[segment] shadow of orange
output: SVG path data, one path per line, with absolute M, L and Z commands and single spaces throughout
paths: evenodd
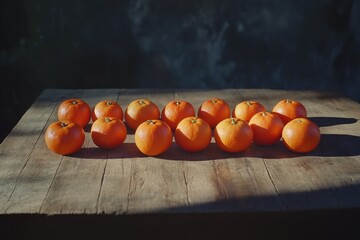
M 257 158 L 272 159 L 293 158 L 306 156 L 331 157 L 335 157 L 356 156 L 360 155 L 360 137 L 351 135 L 335 134 L 322 134 L 319 146 L 314 151 L 305 154 L 293 153 L 286 149 L 281 142 L 275 144 L 270 146 L 261 146 L 253 144 L 246 150 L 244 152 L 236 153 L 228 153 L 224 152 L 217 147 L 216 143 L 210 143 L 206 149 L 198 152 L 187 152 L 181 149 L 177 144 L 173 142 L 170 148 L 162 154 L 155 157 L 159 159 L 179 161 L 202 161 L 219 160 L 233 158 Z M 76 153 L 70 156 L 77 158 L 90 159 L 107 159 L 130 158 L 145 158 L 149 157 L 140 152 L 134 143 L 125 143 L 114 149 L 102 149 L 95 147 L 81 149 Z

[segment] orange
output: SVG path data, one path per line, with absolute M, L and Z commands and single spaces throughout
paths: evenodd
M 162 120 L 168 124 L 172 130 L 175 130 L 179 122 L 183 119 L 187 117 L 191 117 L 195 116 L 195 112 L 194 108 L 192 104 L 188 102 L 180 100 L 176 100 L 170 102 L 163 108 L 161 116 Z
M 240 119 L 234 118 L 227 118 L 219 123 L 214 130 L 214 136 L 217 146 L 221 149 L 226 152 L 234 153 L 243 151 L 249 147 L 252 142 L 253 138 L 253 133 L 251 127 L 244 121 Z
M 45 141 L 48 148 L 54 152 L 63 155 L 68 155 L 77 152 L 82 146 L 84 142 L 85 138 L 85 134 L 83 128 L 79 125 L 73 122 L 67 121 L 59 121 L 49 125 L 45 133 Z
M 225 119 L 230 117 L 230 108 L 227 102 L 218 98 L 214 98 L 212 99 L 206 100 L 206 101 L 202 103 L 198 110 L 198 117 L 203 119 L 204 120 L 209 124 L 211 128 L 213 128 L 220 122 Z
M 80 99 L 69 99 L 64 101 L 59 105 L 58 112 L 58 117 L 59 121 L 71 121 L 76 123 L 83 127 L 85 127 L 88 123 L 90 119 L 91 115 L 91 110 L 88 104 L 82 100 Z
M 92 121 L 95 122 L 98 118 L 103 117 L 109 117 L 116 118 L 122 121 L 123 119 L 123 111 L 120 105 L 116 102 L 112 100 L 105 100 L 96 104 L 93 110 L 92 115 Z
M 139 99 L 131 102 L 127 108 L 125 112 L 125 120 L 127 125 L 134 130 L 142 123 L 147 120 L 155 119 L 159 119 L 160 117 L 160 112 L 158 106 L 151 101 L 146 99 Z
M 252 117 L 249 123 L 249 124 L 253 131 L 253 139 L 254 143 L 261 145 L 271 145 L 279 141 L 281 137 L 282 131 L 284 126 L 282 120 L 276 114 L 268 112 L 259 112 Z
M 233 111 L 232 115 L 233 117 L 241 119 L 247 122 L 249 122 L 252 116 L 259 112 L 263 112 L 265 111 L 265 107 L 261 104 L 255 101 L 244 101 L 238 104 L 237 104 Z
M 210 143 L 212 135 L 211 129 L 208 123 L 204 120 L 200 118 L 193 117 L 189 117 L 182 120 L 178 125 L 175 131 L 175 140 L 178 145 L 185 151 L 194 152 L 202 150 L 206 148 Z
M 307 112 L 304 106 L 299 102 L 294 100 L 286 99 L 287 100 L 282 100 L 277 103 L 274 107 L 272 111 L 272 112 L 276 114 L 280 117 L 284 124 L 285 125 L 290 121 L 296 118 L 306 118 L 307 116 Z
M 164 122 L 155 118 L 154 120 L 147 120 L 138 126 L 135 132 L 135 143 L 139 150 L 144 154 L 150 156 L 155 156 L 160 154 L 164 152 L 171 146 L 172 142 L 172 132 L 170 127 Z
M 109 149 L 114 148 L 122 144 L 126 138 L 127 134 L 126 126 L 124 124 L 120 119 L 112 117 L 101 117 L 96 120 L 92 125 L 91 130 L 91 137 L 93 141 L 97 146 L 101 148 L 105 148 Z
M 285 126 L 282 132 L 282 136 L 284 145 L 290 150 L 294 152 L 301 153 L 306 153 L 311 151 L 315 149 L 318 145 L 320 141 L 321 136 L 319 127 L 313 122 L 306 118 L 296 118 L 285 125 Z

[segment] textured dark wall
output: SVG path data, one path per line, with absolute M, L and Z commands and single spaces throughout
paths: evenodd
M 0 64 L 0 78 L 9 84 L 1 90 L 1 100 L 11 99 L 7 117 L 12 114 L 14 107 L 19 108 L 29 103 L 42 88 L 59 87 L 68 88 L 123 87 L 240 88 L 244 87 L 260 88 L 305 89 L 337 90 L 359 101 L 360 97 L 360 2 L 349 0 L 306 1 L 288 0 L 222 0 L 204 0 L 196 1 L 174 0 L 139 0 L 105 1 L 80 0 L 76 1 L 2 0 L 0 4 L 1 13 Z

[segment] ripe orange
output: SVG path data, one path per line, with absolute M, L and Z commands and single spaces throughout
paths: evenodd
M 282 121 L 276 114 L 268 112 L 259 112 L 252 117 L 249 123 L 249 124 L 253 131 L 253 140 L 256 144 L 263 145 L 270 145 L 275 143 L 279 141 L 281 137 L 282 131 L 284 126 Z
M 92 125 L 91 130 L 91 137 L 93 141 L 97 146 L 101 148 L 105 148 L 109 149 L 114 148 L 122 144 L 126 138 L 127 134 L 126 126 L 124 124 L 120 119 L 112 117 L 101 117 L 96 120 Z
M 155 119 L 159 119 L 160 117 L 160 112 L 158 106 L 149 100 L 145 99 L 139 99 L 131 102 L 127 108 L 125 112 L 125 120 L 127 125 L 134 130 L 142 123 L 147 120 Z
M 76 152 L 80 149 L 84 142 L 85 138 L 85 134 L 83 128 L 79 125 L 73 122 L 67 121 L 59 121 L 54 123 L 50 124 L 45 133 L 45 141 L 48 148 L 54 152 L 63 155 L 68 155 Z
M 185 151 L 194 152 L 202 150 L 206 148 L 210 143 L 212 135 L 210 126 L 206 121 L 200 118 L 193 117 L 189 117 L 182 120 L 178 125 L 175 131 L 175 140 L 178 145 Z
M 281 119 L 285 125 L 290 121 L 296 118 L 305 118 L 307 117 L 307 113 L 305 107 L 299 102 L 294 100 L 286 99 L 287 100 L 282 100 L 277 103 L 274 107 L 273 109 L 273 113 L 277 114 Z
M 160 120 L 156 119 L 154 120 L 147 120 L 138 126 L 135 132 L 135 143 L 139 150 L 144 154 L 150 156 L 155 156 L 160 154 L 164 152 L 171 146 L 172 142 L 172 132 L 169 126 L 164 122 Z
M 95 122 L 98 118 L 103 117 L 109 117 L 116 118 L 122 121 L 123 119 L 123 111 L 120 105 L 116 102 L 112 100 L 105 100 L 96 104 L 93 110 L 92 115 L 92 121 Z
M 191 117 L 195 116 L 195 112 L 194 108 L 192 104 L 188 102 L 180 100 L 176 100 L 170 102 L 163 108 L 161 116 L 162 120 L 168 124 L 172 130 L 175 130 L 179 122 L 183 119 L 187 117 Z
M 230 117 L 230 108 L 227 102 L 218 98 L 214 98 L 212 99 L 206 100 L 206 101 L 202 103 L 198 110 L 198 117 L 203 119 L 204 120 L 209 124 L 211 128 L 213 128 L 220 122 L 225 119 Z
M 247 122 L 249 122 L 252 116 L 259 112 L 263 112 L 265 111 L 265 107 L 261 104 L 255 101 L 244 101 L 238 104 L 237 104 L 233 111 L 232 115 L 233 117 L 241 119 Z
M 74 122 L 80 125 L 80 126 L 85 127 L 88 123 L 90 119 L 91 115 L 91 110 L 88 104 L 80 99 L 69 99 L 64 101 L 59 105 L 58 112 L 58 117 L 59 121 L 66 121 L 66 120 Z
M 251 127 L 244 121 L 240 119 L 234 118 L 227 118 L 219 123 L 216 127 L 214 131 L 214 136 L 217 146 L 224 151 L 233 153 L 242 151 L 249 147 L 252 142 L 253 138 L 253 133 Z
M 306 153 L 311 151 L 315 149 L 318 145 L 320 141 L 321 136 L 319 127 L 313 122 L 306 118 L 296 118 L 285 125 L 285 126 L 282 132 L 282 136 L 284 145 L 290 150 L 294 152 L 301 153 Z

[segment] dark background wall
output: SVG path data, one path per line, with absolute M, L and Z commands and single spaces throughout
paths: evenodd
M 103 88 L 107 87 L 220 88 L 264 88 L 336 90 L 358 101 L 360 100 L 360 2 L 349 0 L 304 1 L 256 0 L 204 0 L 196 1 L 174 0 L 144 0 L 100 1 L 84 0 L 76 1 L 2 0 L 0 4 L 1 18 L 0 57 L 1 101 L 5 106 L 1 114 L 1 136 L 5 136 L 43 88 Z

